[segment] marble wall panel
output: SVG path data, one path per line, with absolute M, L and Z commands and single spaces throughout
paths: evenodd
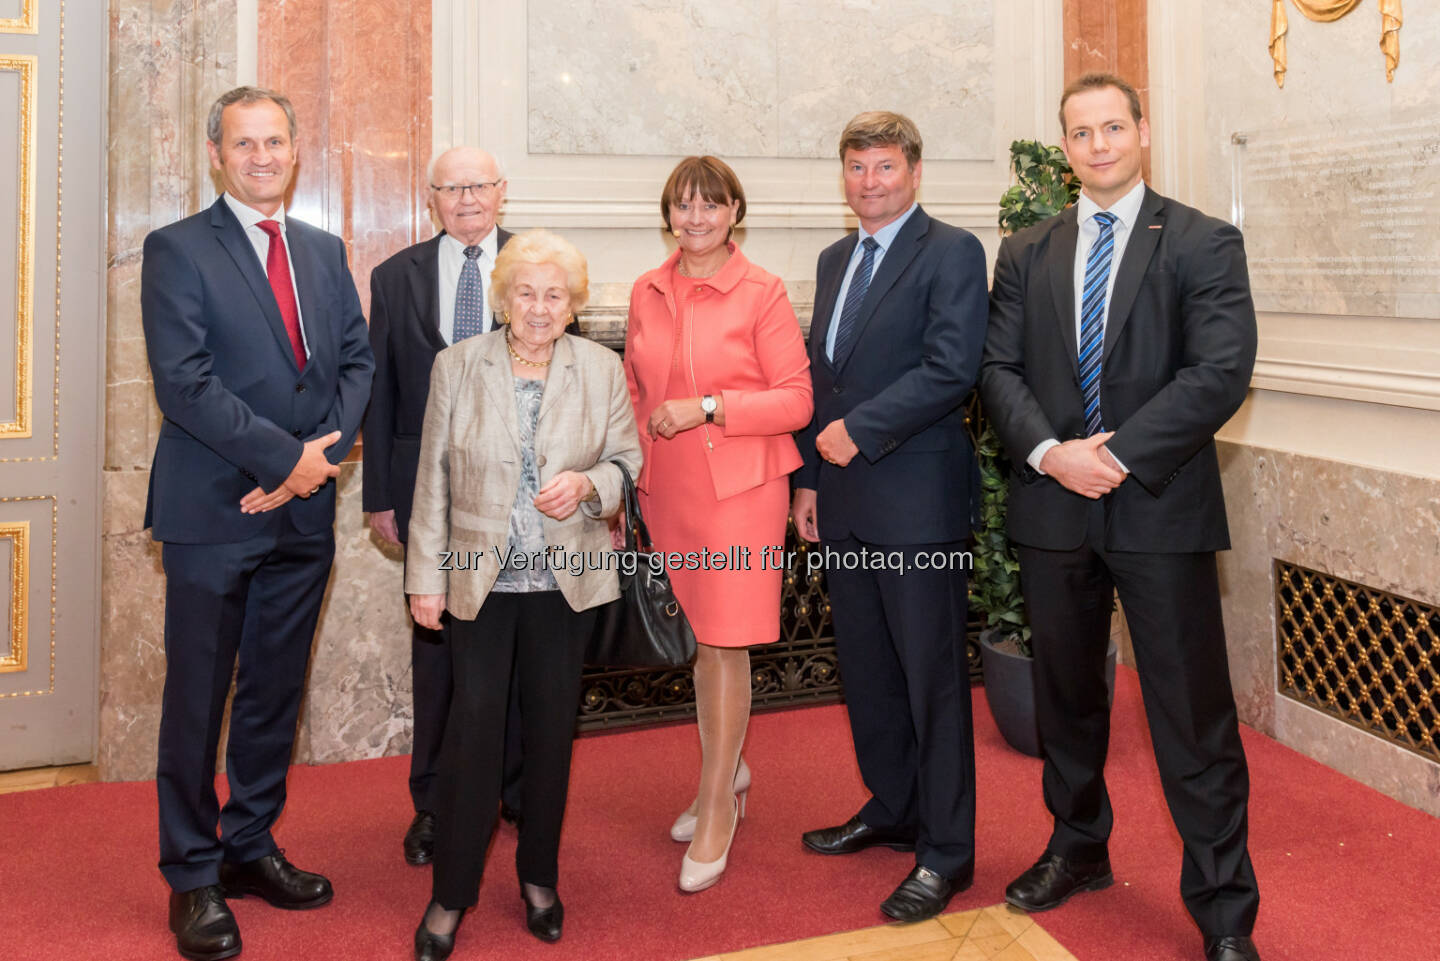
M 1273 559 L 1279 559 L 1433 604 L 1440 603 L 1440 485 L 1430 479 L 1243 444 L 1221 443 L 1220 452 L 1233 547 L 1220 555 L 1221 584 L 1233 682 L 1242 719 L 1294 748 L 1407 803 L 1440 815 L 1440 765 L 1277 694 Z
M 669 155 L 709 152 L 732 157 L 831 158 L 837 131 L 860 109 L 886 108 L 910 114 L 926 133 L 926 158 L 989 160 L 994 150 L 994 14 L 992 0 L 902 0 L 893 3 L 859 0 L 834 5 L 768 0 L 739 0 L 730 4 L 633 0 L 579 8 L 565 0 L 532 0 L 528 4 L 528 145 L 530 154 Z

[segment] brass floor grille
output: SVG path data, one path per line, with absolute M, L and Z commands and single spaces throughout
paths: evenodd
M 1440 712 L 1436 712 L 1440 697 L 1440 609 L 1408 598 L 1277 560 L 1275 564 L 1279 693 L 1429 758 L 1440 761 Z

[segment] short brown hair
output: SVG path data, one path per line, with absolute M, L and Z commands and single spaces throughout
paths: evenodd
M 221 95 L 212 106 L 207 119 L 207 139 L 218 147 L 222 146 L 222 117 L 224 109 L 235 104 L 247 105 L 266 101 L 273 102 L 283 110 L 287 119 L 291 141 L 293 145 L 297 135 L 296 117 L 292 104 L 284 95 L 269 89 L 255 86 L 241 86 L 232 89 Z
M 738 201 L 736 225 L 743 221 L 746 211 L 746 200 L 738 177 L 729 165 L 713 155 L 687 157 L 680 161 L 672 171 L 663 187 L 660 202 L 663 223 L 667 230 L 671 230 L 670 207 L 682 201 L 693 192 L 705 200 L 714 203 L 728 204 Z
M 839 156 L 843 161 L 848 150 L 863 150 L 884 146 L 899 146 L 911 169 L 921 160 L 923 143 L 917 126 L 906 116 L 888 111 L 865 111 L 850 120 L 842 133 L 839 145 Z
M 1058 115 L 1063 136 L 1067 131 L 1064 108 L 1066 103 L 1071 97 L 1080 93 L 1098 89 L 1113 88 L 1120 90 L 1128 101 L 1133 120 L 1138 125 L 1142 119 L 1142 108 L 1140 98 L 1135 88 L 1128 82 L 1117 75 L 1103 72 L 1091 72 L 1081 76 L 1066 86 L 1062 94 Z

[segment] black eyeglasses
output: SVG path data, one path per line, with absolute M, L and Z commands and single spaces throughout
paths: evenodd
M 454 185 L 431 185 L 431 189 L 449 198 L 461 198 L 468 191 L 473 191 L 475 198 L 485 198 L 491 191 L 495 190 L 502 181 L 497 180 L 493 182 L 484 182 L 472 184 Z

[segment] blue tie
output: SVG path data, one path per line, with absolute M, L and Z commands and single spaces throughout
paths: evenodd
M 867 293 L 873 269 L 875 251 L 879 245 L 873 237 L 868 237 L 863 240 L 864 254 L 851 280 L 838 322 L 832 361 L 838 365 L 847 354 L 855 335 L 861 307 Z
M 462 267 L 456 296 L 453 343 L 457 343 L 469 337 L 484 333 L 485 327 L 483 287 L 477 261 L 482 247 L 475 245 L 464 247 L 465 262 Z
M 1080 334 L 1078 357 L 1081 389 L 1084 402 L 1086 435 L 1091 436 L 1104 431 L 1100 403 L 1100 377 L 1103 348 L 1107 292 L 1114 245 L 1113 226 L 1116 216 L 1103 210 L 1095 215 L 1100 233 L 1089 251 L 1084 277 Z

